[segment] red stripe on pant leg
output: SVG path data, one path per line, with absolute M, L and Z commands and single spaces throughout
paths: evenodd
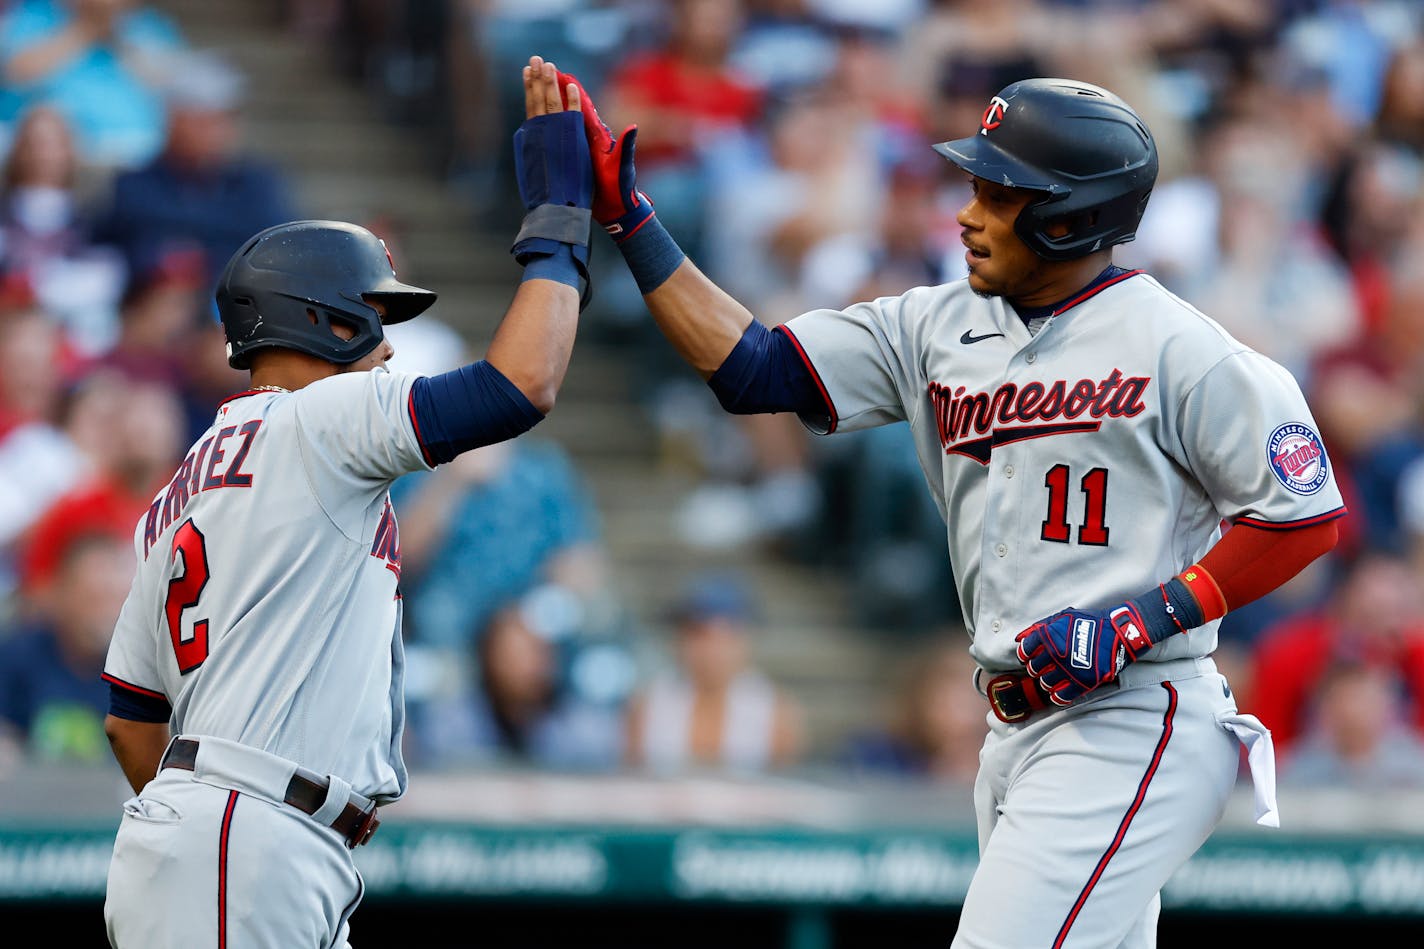
M 1072 926 L 1090 894 L 1105 871 L 1110 860 L 1119 848 L 1131 823 L 1142 804 L 1149 785 L 1157 770 L 1173 731 L 1173 720 L 1178 701 L 1178 693 L 1169 681 L 1160 683 L 1168 694 L 1168 704 L 1164 715 L 1162 733 L 1151 760 L 1141 780 L 1134 800 L 1125 814 L 1111 843 L 1100 859 L 1096 867 L 1064 922 L 1053 944 L 1054 949 L 1061 948 Z
M 238 791 L 231 791 L 223 818 L 220 835 L 218 869 L 218 949 L 226 949 L 226 898 L 228 843 L 234 809 L 239 795 Z

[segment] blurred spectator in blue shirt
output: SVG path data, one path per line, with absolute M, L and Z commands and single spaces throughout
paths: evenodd
M 222 58 L 208 51 L 185 54 L 176 64 L 164 89 L 169 120 L 163 152 L 147 166 L 118 175 L 114 183 L 111 201 L 97 228 L 96 238 L 118 246 L 132 263 L 150 258 L 163 246 L 192 240 L 205 251 L 212 286 L 233 253 L 258 230 L 296 218 L 285 177 L 276 169 L 244 153 L 238 119 L 246 79 Z
M 2 118 L 9 120 L 25 105 L 39 101 L 52 101 L 74 125 L 86 161 L 115 168 L 136 166 L 152 158 L 162 146 L 165 110 L 154 86 L 185 42 L 171 19 L 133 0 L 20 0 L 0 19 L 0 65 L 9 93 Z
M 597 514 L 581 478 L 564 451 L 551 441 L 518 439 L 480 447 L 427 474 L 410 476 L 397 483 L 396 499 L 401 518 L 401 550 L 408 590 L 408 618 L 413 642 L 428 648 L 464 651 L 473 631 L 484 627 L 500 604 L 545 582 L 558 582 L 595 600 L 605 590 L 605 565 Z
M 0 638 L 0 740 L 24 746 L 32 756 L 53 760 L 107 761 L 110 755 L 102 724 L 108 708 L 108 685 L 100 679 L 111 633 L 126 595 L 135 564 L 128 532 L 111 532 L 73 537 L 61 560 L 54 584 L 37 605 L 36 613 L 9 636 Z

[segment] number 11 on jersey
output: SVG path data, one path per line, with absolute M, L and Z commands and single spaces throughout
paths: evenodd
M 1108 472 L 1107 468 L 1097 467 L 1092 469 L 1081 478 L 1080 487 L 1085 499 L 1084 519 L 1078 530 L 1078 544 L 1094 546 L 1108 546 L 1109 530 L 1105 524 Z M 1045 476 L 1045 485 L 1049 491 L 1047 516 L 1042 525 L 1041 537 L 1045 540 L 1061 543 L 1070 543 L 1072 531 L 1067 519 L 1070 472 L 1069 465 L 1059 464 L 1050 469 Z

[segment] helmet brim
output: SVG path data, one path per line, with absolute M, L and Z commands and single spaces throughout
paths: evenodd
M 432 291 L 391 280 L 376 289 L 366 291 L 361 295 L 368 301 L 380 301 L 384 306 L 384 314 L 381 320 L 382 324 L 389 325 L 407 321 L 426 311 L 437 300 L 437 294 Z
M 1008 187 L 1044 192 L 1051 195 L 1063 195 L 1072 191 L 1067 185 L 1053 180 L 1053 176 L 1013 157 L 989 141 L 985 136 L 977 134 L 969 137 L 936 144 L 932 146 L 934 150 L 960 168 L 973 176 Z

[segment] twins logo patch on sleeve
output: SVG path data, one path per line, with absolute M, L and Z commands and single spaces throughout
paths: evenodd
M 1287 423 L 1277 428 L 1268 439 L 1267 459 L 1278 480 L 1290 491 L 1303 495 L 1314 494 L 1324 486 L 1328 479 L 1328 462 L 1321 439 L 1311 427 L 1300 423 Z

